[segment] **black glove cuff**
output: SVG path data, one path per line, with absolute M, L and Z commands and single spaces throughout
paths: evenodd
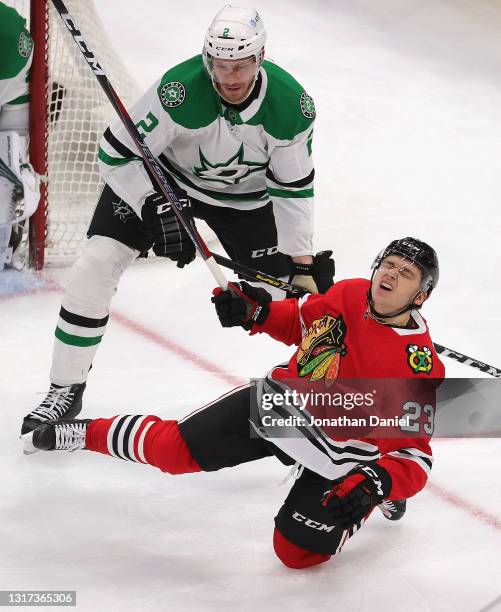
M 392 480 L 388 471 L 375 462 L 370 462 L 366 464 L 360 464 L 350 471 L 350 474 L 358 473 L 366 477 L 369 486 L 378 503 L 389 496 L 392 486 Z
M 256 323 L 260 325 L 263 324 L 267 317 L 269 312 L 269 307 L 267 303 L 259 303 L 256 307 L 250 319 L 241 324 L 245 330 L 250 331 L 254 323 Z
M 290 272 L 291 278 L 296 275 L 309 276 L 313 276 L 313 264 L 307 264 L 290 261 L 289 265 L 290 267 Z
M 254 323 L 263 324 L 267 317 L 269 312 L 269 304 L 272 300 L 271 295 L 263 288 L 254 286 L 244 281 L 236 284 L 240 290 L 250 301 L 246 301 L 246 305 L 248 318 L 242 325 L 248 332 Z

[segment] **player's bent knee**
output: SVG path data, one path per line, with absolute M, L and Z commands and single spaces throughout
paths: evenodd
M 63 306 L 71 312 L 93 317 L 101 317 L 106 315 L 109 304 L 122 274 L 137 256 L 138 252 L 115 240 L 102 236 L 93 236 L 86 244 L 83 252 L 74 264 L 71 270 L 63 300 Z
M 317 553 L 306 550 L 294 544 L 288 540 L 275 528 L 273 536 L 273 544 L 276 555 L 286 567 L 293 569 L 302 569 L 322 563 L 329 560 L 331 555 L 323 553 Z

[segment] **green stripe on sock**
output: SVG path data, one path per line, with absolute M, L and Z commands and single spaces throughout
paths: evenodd
M 280 189 L 268 188 L 268 192 L 271 197 L 276 196 L 274 197 L 291 198 L 308 198 L 313 197 L 314 193 L 313 188 L 296 191 L 284 190 Z
M 101 342 L 102 335 L 94 337 L 82 337 L 70 334 L 67 333 L 60 328 L 56 326 L 55 335 L 61 342 L 69 345 L 83 347 L 93 346 Z

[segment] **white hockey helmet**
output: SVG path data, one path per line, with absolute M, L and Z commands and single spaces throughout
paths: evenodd
M 217 13 L 206 34 L 203 49 L 203 59 L 204 65 L 210 76 L 216 89 L 215 77 L 211 59 L 216 58 L 227 60 L 235 60 L 254 57 L 256 68 L 255 79 L 264 55 L 264 47 L 266 39 L 266 34 L 263 23 L 256 9 L 226 5 Z
M 266 34 L 263 23 L 256 9 L 225 5 L 216 15 L 205 36 L 203 52 L 204 58 L 208 56 L 230 60 L 246 58 L 253 56 L 258 59 L 266 40 Z

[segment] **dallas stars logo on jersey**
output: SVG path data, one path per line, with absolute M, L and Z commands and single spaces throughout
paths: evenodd
M 19 37 L 18 45 L 18 49 L 19 53 L 23 58 L 27 58 L 30 54 L 33 46 L 33 42 L 31 37 L 22 30 Z
M 305 92 L 302 92 L 300 99 L 300 105 L 302 114 L 306 117 L 310 119 L 315 118 L 316 114 L 315 106 L 312 97 Z
M 160 92 L 160 98 L 162 102 L 166 107 L 171 108 L 181 105 L 184 100 L 186 96 L 186 93 L 184 85 L 181 82 L 175 81 L 167 83 L 163 86 Z
M 126 203 L 121 199 L 117 202 L 113 201 L 112 203 L 113 211 L 113 216 L 117 217 L 124 223 L 134 216 L 134 212 L 132 208 Z
M 244 178 L 251 174 L 265 170 L 268 164 L 267 163 L 253 162 L 244 159 L 244 146 L 242 143 L 236 153 L 225 162 L 217 163 L 210 163 L 199 146 L 200 167 L 194 167 L 193 172 L 198 177 L 208 181 L 218 182 L 224 185 L 230 185 L 237 184 Z

